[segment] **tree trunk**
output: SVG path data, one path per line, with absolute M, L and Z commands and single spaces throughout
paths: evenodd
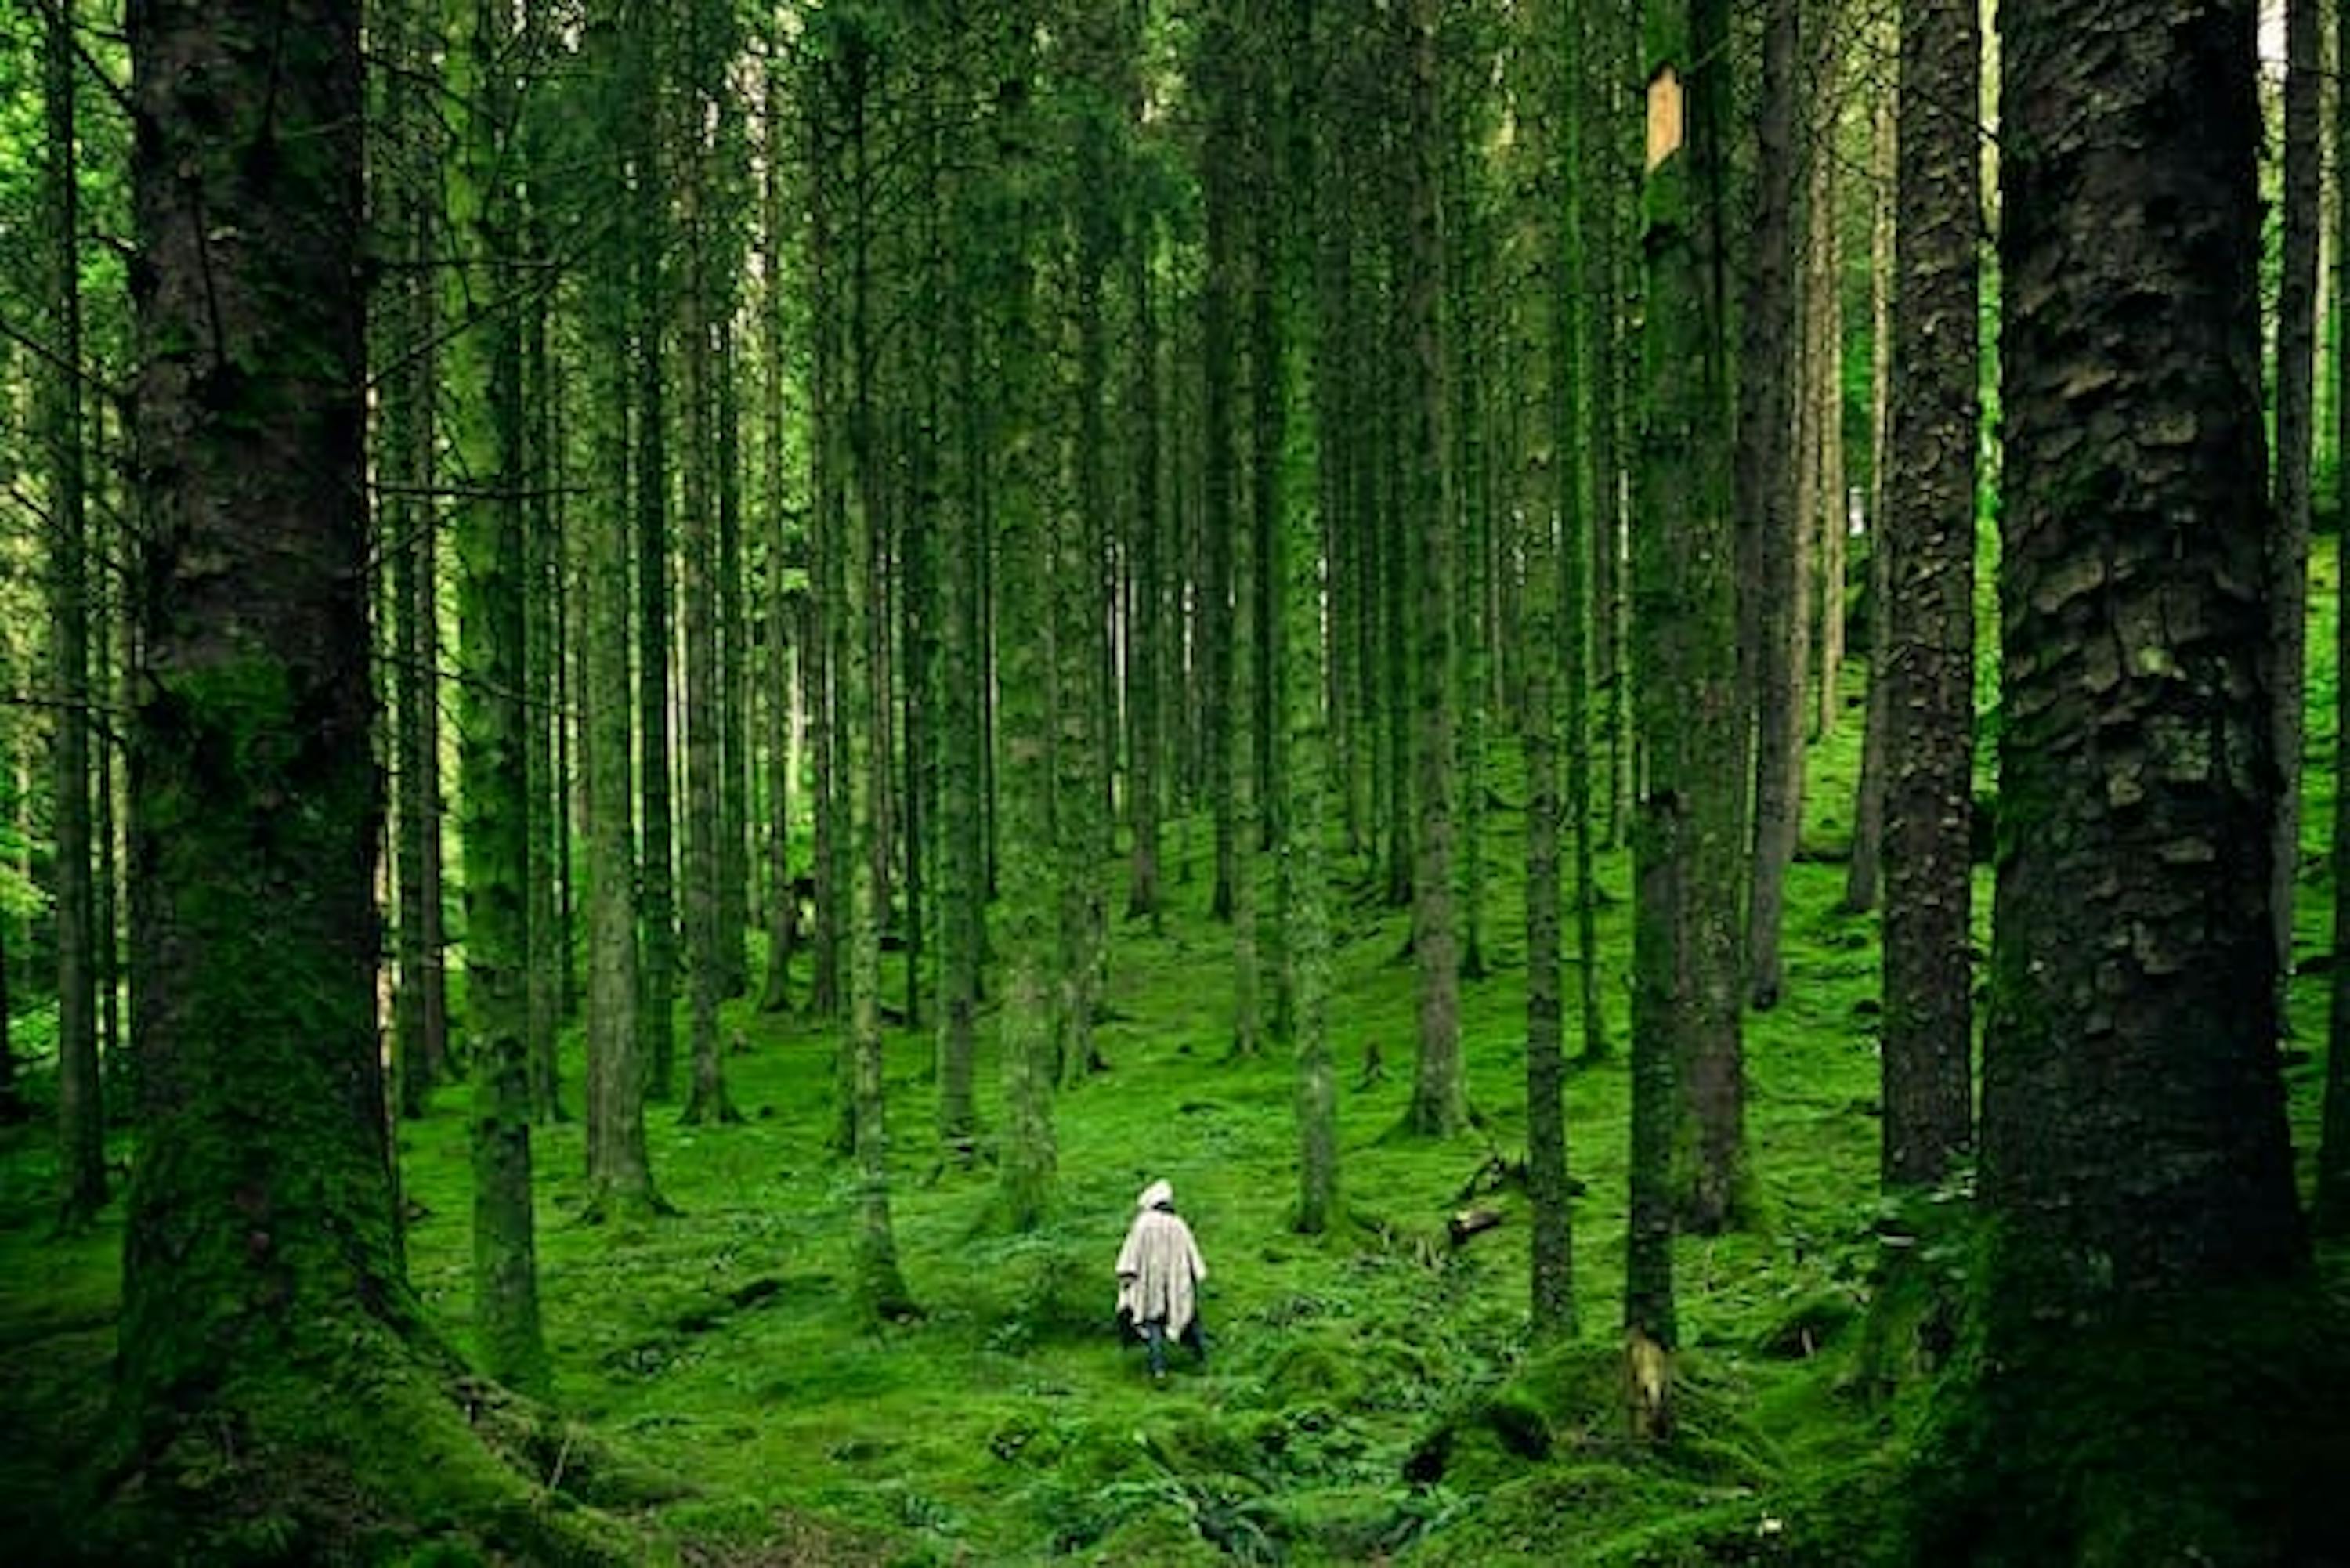
M 1873 107 L 1871 265 L 1872 344 L 1870 450 L 1871 495 L 1868 511 L 1868 682 L 1862 762 L 1844 903 L 1847 912 L 1858 913 L 1876 909 L 1878 897 L 1884 819 L 1887 705 L 1890 696 L 1886 678 L 1891 649 L 1889 554 L 1885 524 L 1891 402 L 1893 274 L 1895 238 L 1898 93 L 1879 92 Z M 1880 54 L 1898 54 L 1897 23 L 1888 16 L 1878 22 L 1874 46 Z
M 557 1039 L 560 1019 L 560 951 L 568 936 L 556 923 L 557 847 L 565 833 L 563 782 L 555 771 L 554 727 L 559 722 L 557 597 L 563 545 L 556 527 L 552 493 L 560 482 L 560 466 L 551 441 L 553 398 L 548 339 L 551 302 L 541 290 L 515 307 L 523 311 L 523 458 L 517 477 L 525 489 L 524 573 L 519 586 L 525 620 L 524 745 L 527 831 L 524 878 L 526 939 L 525 1038 L 532 1120 L 543 1126 L 568 1119 L 562 1105 Z M 545 265 L 548 255 L 543 221 L 533 212 L 526 222 L 527 265 Z
M 995 161 L 1004 207 L 992 260 L 1003 280 L 999 307 L 996 528 L 1002 558 L 1014 566 L 1001 575 L 1000 624 L 1020 630 L 997 645 L 1002 751 L 998 812 L 1003 838 L 1018 850 L 1002 858 L 1004 992 L 998 1032 L 1008 1116 L 999 1168 L 1000 1217 L 1012 1231 L 1033 1231 L 1044 1222 L 1056 1171 L 1051 1053 L 1056 1035 L 1051 965 L 1054 889 L 1050 861 L 1040 848 L 1051 843 L 1052 763 L 1049 717 L 1045 711 L 1048 649 L 1032 629 L 1050 623 L 1050 589 L 1042 574 L 1017 565 L 1038 560 L 1047 543 L 1043 431 L 1046 371 L 1035 269 L 1028 247 L 1044 223 L 1026 185 L 1040 158 L 1039 112 L 1032 101 L 1033 40 L 1028 5 L 1019 4 L 1002 21 L 995 105 Z
M 1407 273 L 1400 327 L 1409 337 L 1407 464 L 1409 526 L 1418 609 L 1413 633 L 1413 771 L 1417 812 L 1412 886 L 1418 1030 L 1414 1089 L 1405 1125 L 1419 1136 L 1448 1137 L 1464 1126 L 1468 1114 L 1461 1045 L 1453 878 L 1454 763 L 1453 607 L 1455 507 L 1445 404 L 1446 376 L 1440 316 L 1441 257 L 1439 227 L 1440 91 L 1437 77 L 1437 0 L 1416 0 L 1399 18 L 1409 109 L 1404 176 Z
M 500 1396 L 474 1381 L 461 1409 L 455 1373 L 402 1277 L 374 1016 L 376 774 L 367 638 L 360 47 L 357 8 L 300 0 L 151 0 L 129 15 L 139 138 L 131 155 L 141 260 L 135 302 L 146 356 L 135 404 L 151 546 L 140 555 L 142 665 L 130 734 L 131 857 L 140 918 L 132 1025 L 142 1066 L 141 1148 L 126 1235 L 117 1398 L 124 1427 L 125 1490 L 80 1544 L 101 1558 L 162 1542 L 198 1558 L 250 1557 L 253 1514 L 220 1507 L 221 1489 L 268 1499 L 272 1552 L 288 1561 L 349 1561 L 381 1547 L 380 1521 L 417 1521 L 458 1556 L 499 1550 L 546 1562 L 624 1560 L 490 1453 L 466 1417 Z M 463 1471 L 464 1491 L 415 1478 L 418 1453 Z
M 662 132 L 670 91 L 661 42 L 662 15 L 650 0 L 631 0 L 629 30 L 635 95 L 631 144 L 634 193 L 627 222 L 636 265 L 635 329 L 637 451 L 635 505 L 638 746 L 639 807 L 640 1027 L 650 1098 L 666 1102 L 674 1095 L 675 989 L 678 962 L 671 708 L 671 618 L 668 379 L 670 311 L 664 261 L 670 241 L 670 190 Z
M 1135 445 L 1132 544 L 1135 607 L 1129 632 L 1129 774 L 1128 794 L 1130 852 L 1127 919 L 1149 918 L 1153 935 L 1161 933 L 1159 831 L 1163 786 L 1161 700 L 1164 633 L 1164 538 L 1167 532 L 1161 500 L 1159 430 L 1161 415 L 1159 323 L 1154 287 L 1158 244 L 1158 220 L 1154 211 L 1139 215 L 1128 244 L 1128 275 L 1138 337 L 1130 371 L 1129 410 Z
M 712 261 L 717 151 L 702 129 L 714 114 L 724 65 L 703 6 L 698 1 L 686 10 L 685 101 L 692 131 L 680 178 L 684 267 L 680 332 L 686 402 L 681 524 L 684 681 L 681 707 L 687 778 L 683 898 L 691 1074 L 684 1120 L 690 1125 L 739 1120 L 726 1093 L 717 1012 L 729 978 L 722 948 L 723 778 L 724 767 L 719 626 L 717 379 L 728 325 L 717 318 Z
M 1974 0 L 1911 0 L 1902 34 L 1896 234 L 1898 293 L 1893 305 L 1893 389 L 1878 545 L 1887 554 L 1886 664 L 1875 673 L 1884 696 L 1884 873 L 1881 1176 L 1887 1188 L 1936 1183 L 1970 1144 L 1971 1087 L 1970 829 L 1973 732 L 1975 464 L 1980 422 L 1977 359 L 1980 154 L 1973 107 L 1979 99 L 1981 35 Z
M 1801 825 L 1804 677 L 1808 663 L 1810 574 L 1798 475 L 1804 460 L 1799 404 L 1804 389 L 1797 244 L 1805 152 L 1797 143 L 1804 0 L 1770 0 L 1764 11 L 1762 98 L 1757 121 L 1757 196 L 1742 321 L 1736 471 L 1741 581 L 1752 590 L 1742 596 L 1741 622 L 1746 643 L 1744 681 L 1754 712 L 1752 856 L 1746 931 L 1747 1001 L 1759 1011 L 1776 1005 L 1783 978 L 1780 948 L 1786 877 Z
M 904 1318 L 914 1310 L 898 1263 L 889 1204 L 880 993 L 881 892 L 887 882 L 887 850 L 879 828 L 881 798 L 890 788 L 891 768 L 883 715 L 889 700 L 875 679 L 878 649 L 889 634 L 880 607 L 878 508 L 871 494 L 872 466 L 863 457 L 872 440 L 861 373 L 868 358 L 861 351 L 856 441 L 861 452 L 851 484 L 844 567 L 848 594 L 840 606 L 846 656 L 840 672 L 843 702 L 847 711 L 847 786 L 850 848 L 849 953 L 853 1145 L 859 1204 L 856 1257 L 858 1303 L 873 1318 Z M 854 334 L 863 339 L 866 283 L 861 261 L 857 276 Z M 853 134 L 862 182 L 865 126 L 859 114 Z M 868 102 L 859 71 L 853 102 L 861 109 Z
M 82 350 L 76 81 L 78 70 L 68 6 L 47 6 L 43 67 L 47 166 L 44 173 L 49 268 L 47 296 L 51 349 L 60 362 L 43 378 L 42 432 L 47 470 L 49 597 L 52 624 L 55 912 L 57 968 L 57 1225 L 66 1233 L 85 1230 L 109 1199 L 104 1145 L 105 1124 L 96 1012 L 89 744 L 90 567 L 83 446 Z
M 1812 483 L 1813 507 L 1798 523 L 1814 538 L 1818 583 L 1817 675 L 1814 736 L 1832 736 L 1840 720 L 1842 669 L 1846 649 L 1846 533 L 1843 400 L 1844 347 L 1842 216 L 1839 135 L 1841 115 L 1831 107 L 1823 109 L 1812 132 L 1816 143 L 1810 166 L 1808 281 L 1804 289 L 1806 391 L 1813 431 L 1806 457 L 1815 467 Z M 1813 102 L 1840 106 L 1842 67 L 1834 0 L 1823 5 Z
M 639 970 L 630 679 L 631 460 L 645 461 L 645 432 L 630 431 L 634 368 L 624 352 L 632 293 L 632 258 L 623 246 L 598 247 L 586 280 L 587 306 L 613 350 L 595 357 L 601 481 L 586 515 L 583 629 L 587 666 L 581 708 L 588 806 L 587 1157 L 591 1216 L 626 1220 L 662 1208 L 652 1177 L 644 1124 L 648 1064 L 639 1011 L 643 994 Z M 603 168 L 608 199 L 619 205 L 626 200 L 627 152 L 616 151 Z M 649 85 L 629 78 L 643 64 L 623 41 L 609 48 L 618 74 L 636 90 Z
M 1688 0 L 1652 16 L 1649 31 L 1648 180 L 1645 193 L 1646 319 L 1643 332 L 1638 515 L 1635 544 L 1633 669 L 1646 768 L 1634 833 L 1636 889 L 1632 1165 L 1627 1293 L 1627 1375 L 1635 1435 L 1658 1438 L 1671 1430 L 1669 1365 L 1676 1336 L 1670 1249 L 1676 1219 L 1700 1233 L 1724 1230 L 1742 1210 L 1746 1182 L 1738 958 L 1742 771 L 1721 765 L 1740 753 L 1733 534 L 1729 504 L 1727 311 L 1720 279 L 1728 71 L 1724 0 Z
M 1524 711 L 1519 722 L 1526 780 L 1525 843 L 1527 1178 L 1531 1318 L 1537 1335 L 1564 1339 L 1575 1325 L 1571 1223 L 1567 1210 L 1561 950 L 1560 650 L 1579 665 L 1579 649 L 1561 626 L 1560 599 L 1566 569 L 1561 558 L 1583 544 L 1567 515 L 1579 508 L 1576 397 L 1570 348 L 1581 303 L 1570 283 L 1576 237 L 1570 214 L 1575 134 L 1559 112 L 1574 102 L 1576 51 L 1556 5 L 1529 7 L 1513 44 L 1513 115 L 1524 132 L 1513 217 L 1519 263 L 1511 283 L 1523 414 L 1519 483 L 1513 510 L 1522 519 L 1519 550 L 1524 569 Z
M 1991 1242 L 1980 1277 L 1981 1349 L 1972 1431 L 1958 1438 L 1962 1494 L 1919 1553 L 1938 1561 L 1958 1539 L 1977 1557 L 2178 1562 L 2222 1518 L 2244 1562 L 2322 1558 L 2282 1537 L 2296 1510 L 2340 1528 L 2311 1443 L 2278 1441 L 2280 1431 L 2338 1432 L 2338 1402 L 2295 1416 L 2293 1400 L 2340 1398 L 2294 1368 L 2266 1372 L 2245 1326 L 2265 1291 L 2294 1325 L 2314 1313 L 2275 1047 L 2277 993 L 2268 850 L 2275 783 L 2267 664 L 2275 644 L 2262 583 L 2268 545 L 2259 336 L 2256 5 L 2013 0 L 2002 14 L 2004 467 L 2000 857 L 1981 1112 L 1981 1193 Z M 2189 1457 L 2142 1438 L 2158 1419 L 2210 1435 Z M 2079 1460 L 2049 1465 L 2054 1441 Z

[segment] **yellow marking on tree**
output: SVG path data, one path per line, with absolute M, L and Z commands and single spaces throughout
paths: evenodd
M 1649 81 L 1647 97 L 1647 171 L 1653 171 L 1682 146 L 1684 139 L 1683 91 L 1678 75 L 1670 65 L 1661 67 Z

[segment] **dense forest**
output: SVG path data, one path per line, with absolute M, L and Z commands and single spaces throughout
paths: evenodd
M 0 1547 L 11 1563 L 2350 1563 L 2350 615 L 2335 523 L 2350 514 L 2350 8 L 2303 0 L 28 0 L 0 16 Z M 1207 1270 L 1121 1325 L 1121 1241 L 1168 1225 L 1163 1180 Z

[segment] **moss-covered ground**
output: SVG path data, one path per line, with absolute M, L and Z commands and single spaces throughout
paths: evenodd
M 729 1005 L 727 1068 L 743 1126 L 698 1129 L 655 1107 L 652 1157 L 675 1217 L 627 1226 L 586 1223 L 579 1124 L 538 1132 L 541 1277 L 559 1404 L 584 1429 L 676 1476 L 682 1492 L 631 1521 L 658 1560 L 712 1563 L 1352 1562 L 1647 1563 L 1869 1561 L 1882 1552 L 1888 1495 L 1928 1395 L 1921 1383 L 1890 1393 L 1859 1371 L 1877 1256 L 1875 920 L 1839 910 L 1861 726 L 1856 682 L 1840 726 L 1812 749 L 1806 829 L 1789 891 L 1785 1001 L 1748 1023 L 1751 1137 L 1766 1215 L 1754 1232 L 1679 1243 L 1681 1428 L 1668 1449 L 1637 1453 L 1623 1441 L 1616 1335 L 1624 1239 L 1628 859 L 1603 855 L 1602 980 L 1617 1055 L 1575 1070 L 1567 1088 L 1581 1334 L 1539 1351 L 1527 1339 L 1524 1195 L 1507 1184 L 1479 1196 L 1504 1222 L 1455 1247 L 1444 1223 L 1489 1160 L 1523 1154 L 1523 948 L 1515 763 L 1497 745 L 1485 940 L 1492 972 L 1463 990 L 1475 1131 L 1443 1144 L 1399 1138 L 1413 1051 L 1406 917 L 1350 883 L 1334 902 L 1343 1178 L 1351 1222 L 1319 1240 L 1294 1235 L 1294 1067 L 1283 1054 L 1228 1059 L 1228 936 L 1205 918 L 1207 831 L 1170 831 L 1165 932 L 1118 923 L 1101 1043 L 1109 1068 L 1058 1099 L 1059 1178 L 1050 1225 L 1014 1239 L 988 1227 L 992 1171 L 946 1157 L 934 1137 L 929 1032 L 899 1030 L 888 1046 L 896 1233 L 919 1320 L 874 1324 L 852 1300 L 853 1173 L 831 1150 L 834 1033 L 821 1025 Z M 0 1128 L 0 1560 L 34 1561 L 71 1530 L 57 1480 L 94 1450 L 112 1349 L 120 1206 L 89 1236 L 50 1237 L 46 1133 Z M 1209 1261 L 1207 1366 L 1179 1356 L 1162 1386 L 1113 1335 L 1111 1262 L 1137 1189 L 1170 1178 Z M 400 1130 L 411 1274 L 432 1314 L 461 1345 L 470 1332 L 464 1093 Z M 2304 955 L 2328 945 L 2333 554 L 2320 552 L 2301 929 Z M 2288 1081 L 2305 1168 L 2322 1083 L 2323 976 L 2297 984 Z M 577 1030 L 566 1039 L 577 1108 Z M 544 1479 L 566 1484 L 560 1447 Z

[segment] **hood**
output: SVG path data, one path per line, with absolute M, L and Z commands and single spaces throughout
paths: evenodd
M 1173 1193 L 1170 1183 L 1163 1179 L 1154 1181 L 1143 1190 L 1137 1199 L 1137 1208 L 1145 1210 L 1164 1205 L 1171 1205 Z

